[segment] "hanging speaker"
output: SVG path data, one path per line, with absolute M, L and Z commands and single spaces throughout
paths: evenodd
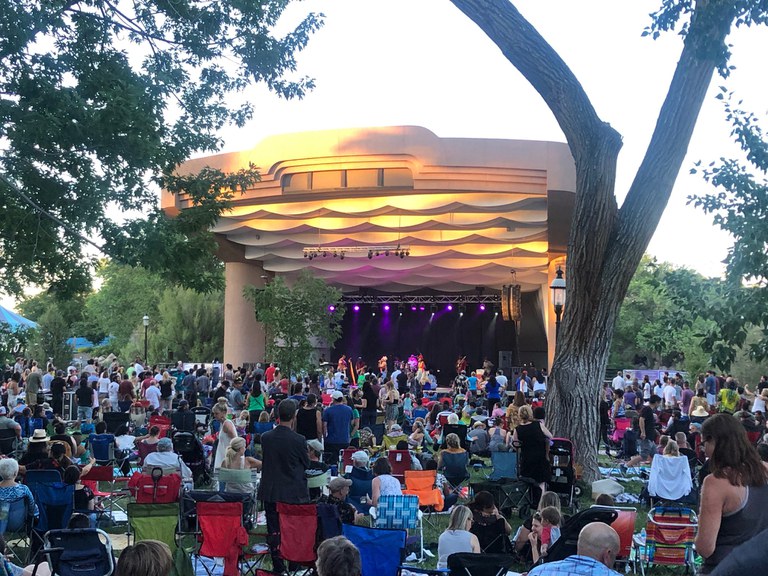
M 517 284 L 507 285 L 502 286 L 502 293 L 501 297 L 502 309 L 502 318 L 506 321 L 520 321 L 522 314 L 521 291 L 521 286 Z

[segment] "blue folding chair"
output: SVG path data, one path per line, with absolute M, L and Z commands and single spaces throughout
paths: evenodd
M 386 495 L 379 498 L 377 508 L 373 512 L 375 528 L 394 529 L 418 530 L 419 534 L 420 552 L 419 562 L 424 559 L 423 531 L 422 520 L 423 514 L 419 508 L 419 498 L 415 495 Z
M 66 529 L 74 509 L 74 495 L 75 485 L 65 484 L 61 481 L 48 483 L 36 483 L 33 494 L 39 510 L 38 521 L 33 530 L 32 547 L 32 561 L 35 561 L 40 550 L 41 545 L 44 544 L 44 535 L 51 530 L 61 530 Z
M 95 458 L 98 465 L 114 465 L 116 460 L 115 451 L 115 436 L 112 434 L 105 433 L 103 434 L 91 434 L 88 439 L 92 457 Z
M 518 480 L 518 456 L 517 452 L 511 451 L 503 452 L 499 451 L 491 452 L 491 460 L 493 469 L 488 479 L 492 481 L 513 480 Z
M 37 503 L 37 486 L 43 484 L 58 483 L 62 481 L 61 471 L 53 469 L 55 470 L 27 470 L 24 476 L 24 484 L 28 486 L 34 497 Z
M 29 555 L 31 530 L 34 524 L 34 509 L 31 503 L 25 496 L 11 500 L 0 500 L 0 534 L 6 539 L 6 552 L 17 560 L 20 565 L 26 565 Z
M 344 524 L 342 530 L 345 537 L 353 543 L 360 552 L 362 567 L 362 576 L 397 576 L 399 572 L 401 555 L 406 543 L 406 530 L 370 528 L 356 525 Z
M 52 530 L 45 534 L 45 547 L 40 552 L 33 574 L 37 573 L 37 567 L 45 557 L 53 573 L 62 576 L 111 576 L 115 569 L 115 562 L 110 537 L 104 532 L 96 528 L 95 529 Z

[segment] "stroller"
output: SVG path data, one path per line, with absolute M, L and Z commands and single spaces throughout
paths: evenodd
M 189 432 L 177 432 L 172 438 L 174 450 L 191 471 L 193 475 L 194 485 L 199 486 L 207 485 L 211 481 L 211 476 L 208 468 L 202 443 L 198 437 L 194 434 Z
M 602 508 L 587 508 L 571 517 L 566 521 L 561 529 L 561 535 L 551 546 L 546 556 L 542 557 L 539 562 L 542 563 L 562 560 L 569 556 L 577 553 L 577 547 L 578 537 L 583 527 L 592 522 L 602 522 L 609 525 L 615 521 L 619 514 L 617 510 Z
M 573 497 L 579 495 L 580 490 L 575 486 L 574 449 L 571 441 L 564 438 L 552 438 L 549 452 L 551 475 L 548 485 L 550 491 L 556 492 L 560 497 L 562 505 L 574 513 L 578 510 L 578 501 Z

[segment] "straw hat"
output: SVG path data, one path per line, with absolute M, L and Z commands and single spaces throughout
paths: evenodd
M 709 413 L 702 407 L 704 406 L 698 406 L 691 414 L 692 417 L 708 417 Z
M 35 443 L 48 442 L 49 438 L 45 430 L 41 429 L 35 429 L 33 435 L 29 440 L 30 443 Z

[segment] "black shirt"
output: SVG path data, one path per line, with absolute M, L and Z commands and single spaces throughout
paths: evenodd
M 93 404 L 93 389 L 87 386 L 85 387 L 79 386 L 76 391 L 76 395 L 78 406 L 83 407 L 91 407 Z
M 645 420 L 645 430 L 646 440 L 655 441 L 656 437 L 656 433 L 654 413 L 653 409 L 649 406 L 643 406 L 643 407 L 639 416 Z
M 66 387 L 66 383 L 64 379 L 60 377 L 55 377 L 51 382 L 50 386 L 51 392 L 54 397 L 62 397 Z

